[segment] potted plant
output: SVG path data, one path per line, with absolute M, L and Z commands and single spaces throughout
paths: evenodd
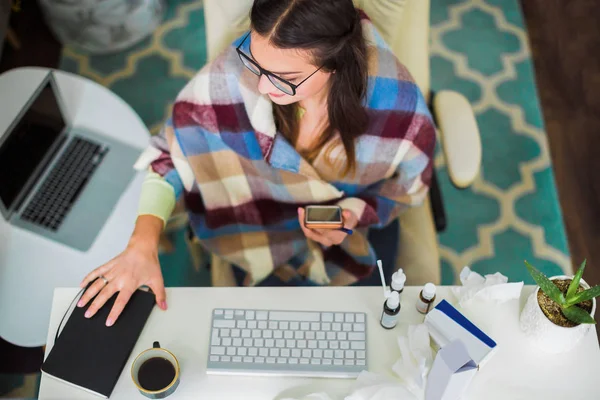
M 591 325 L 595 324 L 594 315 L 596 307 L 596 297 L 600 296 L 600 286 L 591 287 L 581 278 L 586 264 L 585 260 L 573 277 L 561 275 L 549 278 L 527 262 L 524 263 L 538 286 L 528 299 L 520 317 L 520 325 L 525 334 L 530 337 L 535 344 L 543 350 L 550 353 L 560 353 L 572 349 L 588 331 Z

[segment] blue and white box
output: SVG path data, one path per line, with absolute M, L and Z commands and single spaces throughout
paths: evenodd
M 437 306 L 426 315 L 425 322 L 429 330 L 431 337 L 440 349 L 454 341 L 458 340 L 462 342 L 466 348 L 470 357 L 480 369 L 495 351 L 497 347 L 497 343 L 480 329 L 449 303 L 443 299 Z

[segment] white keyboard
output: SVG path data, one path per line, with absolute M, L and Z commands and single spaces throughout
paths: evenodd
M 314 312 L 237 309 L 214 309 L 212 316 L 211 336 L 206 373 L 219 374 L 291 376 L 334 378 L 354 378 L 367 369 L 366 326 L 366 314 L 350 312 Z

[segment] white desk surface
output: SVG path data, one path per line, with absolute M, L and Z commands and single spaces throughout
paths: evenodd
M 140 190 L 144 174 L 138 173 L 123 195 L 89 251 L 83 253 L 8 224 L 0 216 L 0 337 L 19 346 L 40 346 L 45 344 L 54 287 L 76 287 L 88 272 L 109 260 L 124 249 L 134 226 Z M 65 103 L 68 115 L 73 125 L 90 129 L 101 134 L 119 139 L 142 150 L 147 146 L 150 135 L 140 118 L 123 100 L 101 85 L 73 74 L 55 70 L 56 80 Z M 0 74 L 0 136 L 5 132 L 10 123 L 49 70 L 42 68 L 19 68 Z
M 414 306 L 420 287 L 407 287 L 403 293 L 400 323 L 394 330 L 384 330 L 379 324 L 383 296 L 381 287 L 302 288 L 167 288 L 169 310 L 163 312 L 155 306 L 110 399 L 145 399 L 137 391 L 130 378 L 131 363 L 134 357 L 157 340 L 177 356 L 181 365 L 181 383 L 177 390 L 169 399 L 277 399 L 287 395 L 305 394 L 325 388 L 332 395 L 343 394 L 352 387 L 352 380 L 335 380 L 296 378 L 271 378 L 216 376 L 205 373 L 212 308 L 250 308 L 330 311 L 367 311 L 368 364 L 371 372 L 394 376 L 391 367 L 400 356 L 396 339 L 399 334 L 405 334 L 408 324 L 422 323 L 424 317 L 416 311 Z M 518 326 L 519 313 L 526 297 L 534 287 L 526 286 L 523 291 L 521 301 L 514 300 L 501 305 L 478 304 L 461 311 L 499 344 L 498 351 L 477 374 L 469 388 L 464 400 L 569 399 L 592 399 L 598 396 L 598 371 L 600 367 L 600 351 L 595 329 L 591 329 L 576 348 L 567 354 L 558 356 L 542 353 L 528 345 Z M 43 375 L 39 397 L 41 400 L 96 399 L 96 397 Z M 62 316 L 79 289 L 63 288 L 55 291 L 47 343 L 46 356 L 52 347 L 55 332 Z M 438 291 L 438 301 L 444 298 L 452 302 L 453 298 L 449 287 L 440 287 Z

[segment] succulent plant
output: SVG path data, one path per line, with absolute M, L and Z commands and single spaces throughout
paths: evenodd
M 578 291 L 581 279 L 587 262 L 584 260 L 572 280 L 565 296 L 551 280 L 525 260 L 526 267 L 535 281 L 543 292 L 553 301 L 559 305 L 564 316 L 569 320 L 577 324 L 595 324 L 595 321 L 590 314 L 581 308 L 575 305 L 595 298 L 600 296 L 600 285 L 582 291 Z

